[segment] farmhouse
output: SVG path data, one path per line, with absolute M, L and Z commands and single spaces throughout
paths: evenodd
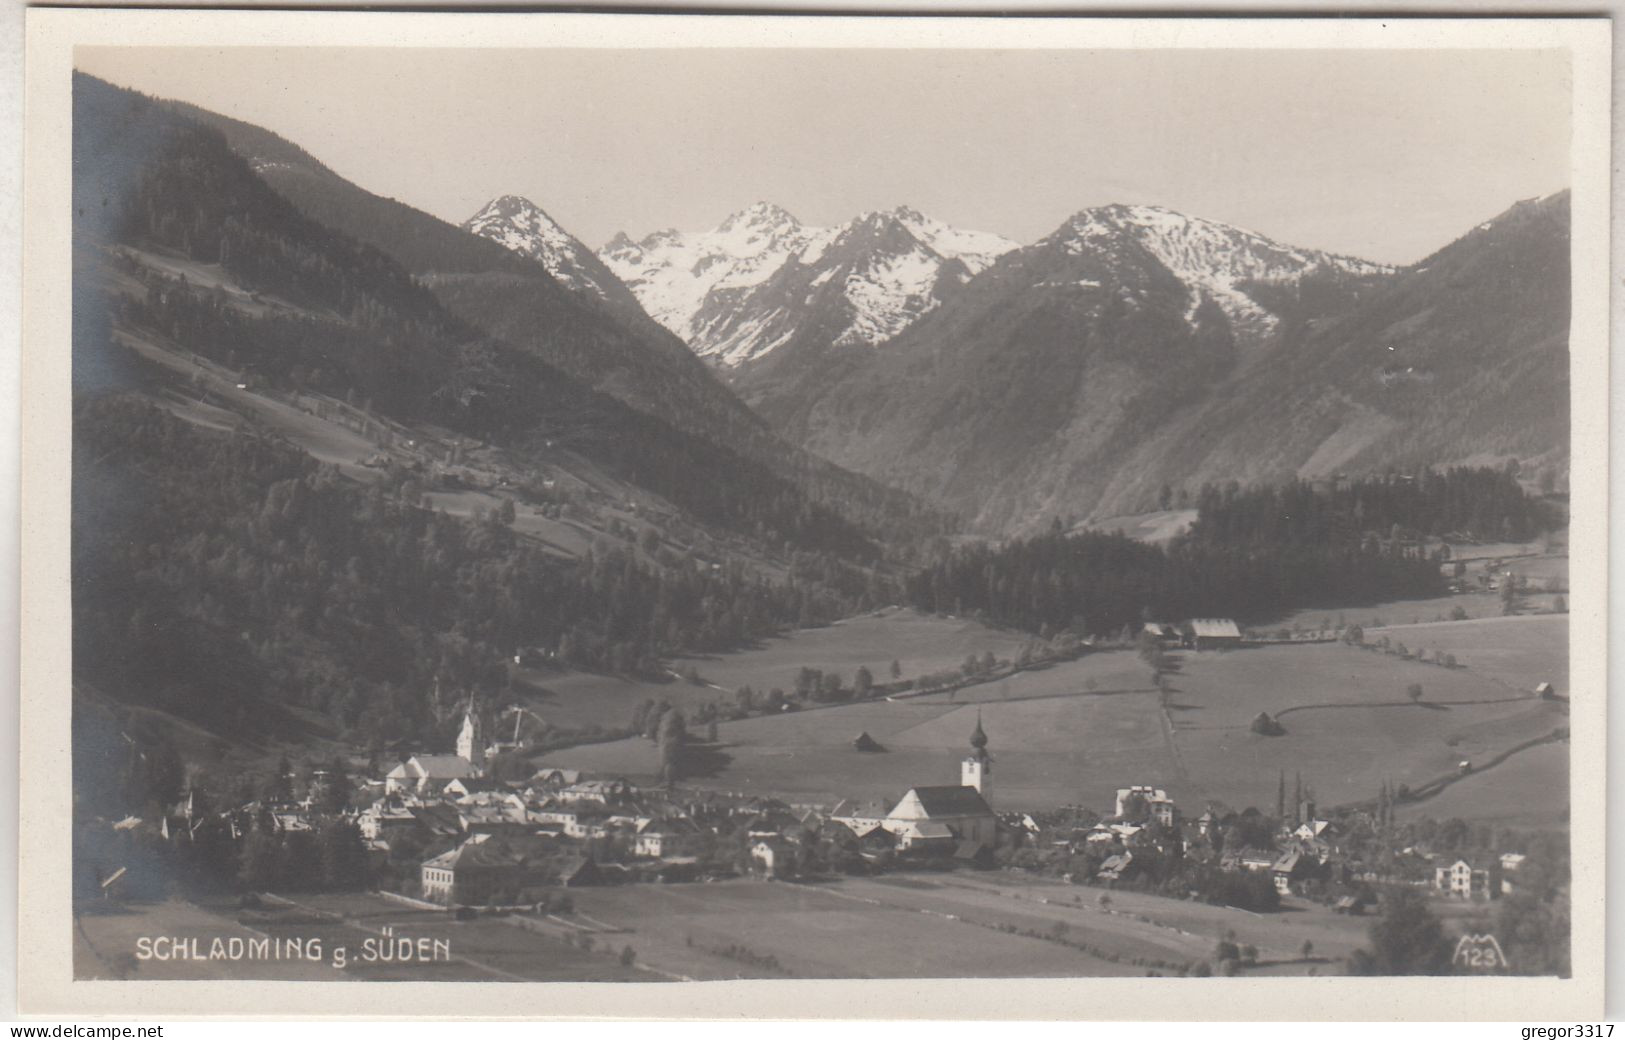
M 1467 899 L 1497 899 L 1502 893 L 1502 862 L 1497 856 L 1474 856 L 1458 857 L 1452 861 L 1447 858 L 1435 862 L 1435 889 L 1453 897 Z
M 1231 619 L 1217 618 L 1196 618 L 1188 621 L 1181 627 L 1187 645 L 1196 650 L 1229 648 L 1239 646 L 1242 641 L 1242 635 L 1235 621 Z
M 861 836 L 876 828 L 881 827 L 889 812 L 889 806 L 894 803 L 875 800 L 861 802 L 850 799 L 843 799 L 830 812 L 829 819 L 840 823 L 851 829 L 853 833 Z
M 1314 878 L 1319 875 L 1319 863 L 1314 857 L 1299 851 L 1289 851 L 1278 858 L 1271 868 L 1272 877 L 1277 891 L 1283 895 L 1290 895 L 1300 882 Z
M 1152 639 L 1159 645 L 1165 646 L 1177 643 L 1180 639 L 1180 635 L 1173 625 L 1161 622 L 1152 621 L 1144 624 L 1141 632 Z
M 1116 793 L 1115 814 L 1118 818 L 1135 821 L 1152 820 L 1164 827 L 1173 828 L 1178 820 L 1177 807 L 1164 790 L 1145 785 L 1136 785 L 1128 788 L 1118 789 Z
M 634 853 L 639 856 L 662 858 L 680 854 L 692 846 L 696 836 L 696 828 L 685 820 L 653 822 L 639 831 L 634 841 Z
M 418 821 L 411 809 L 397 802 L 378 801 L 358 815 L 357 824 L 362 837 L 370 841 L 388 840 L 390 835 L 417 829 Z

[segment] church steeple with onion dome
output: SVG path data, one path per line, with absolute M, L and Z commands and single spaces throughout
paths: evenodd
M 977 724 L 970 738 L 971 752 L 962 762 L 962 786 L 974 787 L 990 806 L 992 801 L 991 757 L 987 750 L 988 738 L 983 729 L 980 711 L 978 711 Z

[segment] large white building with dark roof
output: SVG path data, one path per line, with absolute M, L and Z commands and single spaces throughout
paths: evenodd
M 972 752 L 962 763 L 962 777 L 966 782 L 957 786 L 930 786 L 910 788 L 880 824 L 888 831 L 901 837 L 940 834 L 940 828 L 932 825 L 943 825 L 959 842 L 973 842 L 991 847 L 995 844 L 996 818 L 987 798 L 991 793 L 991 757 L 986 750 L 987 739 L 979 719 L 971 738 Z

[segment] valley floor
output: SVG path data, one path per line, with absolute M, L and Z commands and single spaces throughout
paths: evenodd
M 996 805 L 1004 809 L 1047 808 L 1071 803 L 1108 808 L 1113 790 L 1131 783 L 1155 784 L 1189 807 L 1214 799 L 1238 807 L 1272 804 L 1280 774 L 1300 774 L 1325 806 L 1372 799 L 1385 780 L 1415 788 L 1440 779 L 1456 780 L 1462 761 L 1485 763 L 1509 749 L 1568 727 L 1567 703 L 1533 696 L 1535 683 L 1548 680 L 1566 698 L 1568 623 L 1565 615 L 1527 615 L 1368 631 L 1416 649 L 1453 653 L 1461 666 L 1453 669 L 1336 642 L 1179 653 L 1166 705 L 1154 689 L 1147 668 L 1133 651 L 1106 651 L 950 693 L 869 701 L 723 723 L 716 744 L 696 747 L 688 785 L 775 795 L 795 804 L 828 804 L 845 797 L 895 798 L 914 785 L 954 783 L 968 735 L 981 717 L 995 762 Z M 1438 808 L 1453 804 L 1477 818 L 1495 818 L 1515 803 L 1522 818 L 1557 822 L 1565 817 L 1567 744 L 1562 742 L 1524 751 L 1438 795 Z M 839 662 L 843 625 L 818 631 L 802 657 L 800 632 L 772 648 L 703 663 L 702 676 L 725 675 L 728 684 L 779 685 L 793 675 L 793 662 L 830 667 Z M 654 744 L 637 738 L 565 749 L 542 756 L 543 763 L 648 780 L 658 767 Z M 878 676 L 887 651 L 879 638 L 889 624 L 906 633 L 937 620 L 901 613 L 851 622 L 852 643 Z M 1520 784 L 1500 799 L 1498 777 L 1545 762 L 1542 784 Z M 965 629 L 956 648 L 939 647 L 948 662 L 985 647 L 993 633 Z M 1272 738 L 1251 732 L 1250 723 L 1261 710 L 1280 719 L 1286 733 Z M 865 732 L 885 750 L 858 752 L 852 741 Z M 1407 696 L 1413 683 L 1424 690 L 1419 702 Z M 1423 801 L 1415 811 L 1439 815 Z

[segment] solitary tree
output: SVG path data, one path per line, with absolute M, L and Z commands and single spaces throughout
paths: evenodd
M 854 675 L 853 685 L 854 697 L 859 699 L 868 698 L 872 694 L 873 676 L 869 669 L 861 665 L 856 671 Z
M 895 659 L 891 662 L 890 669 L 890 675 L 893 680 L 901 679 L 902 673 L 902 669 L 899 661 Z
M 1418 683 L 1412 683 L 1407 687 L 1406 692 L 1409 698 L 1414 702 L 1419 702 L 1423 695 L 1423 687 Z
M 678 779 L 680 769 L 682 749 L 687 737 L 685 721 L 680 711 L 673 709 L 664 713 L 661 718 L 658 739 L 661 773 L 664 780 L 669 783 Z

